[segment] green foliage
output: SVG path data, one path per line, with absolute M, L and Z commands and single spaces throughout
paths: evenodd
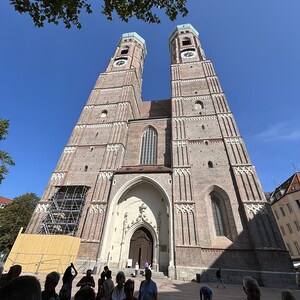
M 0 150 L 0 185 L 3 180 L 6 174 L 8 174 L 9 170 L 8 171 L 7 165 L 8 165 L 12 166 L 16 164 L 14 162 L 8 153 Z M 9 121 L 4 119 L 0 119 L 0 141 L 3 140 L 5 140 L 6 136 L 8 133 Z
M 43 27 L 45 22 L 58 24 L 61 19 L 67 28 L 69 28 L 73 25 L 80 29 L 82 24 L 79 21 L 79 14 L 83 11 L 89 14 L 92 13 L 91 5 L 87 1 L 89 0 L 57 0 L 53 1 L 49 0 L 9 0 L 17 12 L 22 13 L 28 13 L 37 27 Z M 103 0 L 102 12 L 108 20 L 112 20 L 114 12 L 123 21 L 128 22 L 130 18 L 134 16 L 139 19 L 149 23 L 160 23 L 160 19 L 154 11 L 163 10 L 170 20 L 175 20 L 179 14 L 186 16 L 188 12 L 186 5 L 186 0 Z
M 30 220 L 32 214 L 37 204 L 40 199 L 35 193 L 27 193 L 19 197 L 14 198 L 13 203 L 6 206 L 2 209 L 0 209 L 0 252 L 8 252 L 12 247 L 19 231 L 21 227 L 26 228 Z

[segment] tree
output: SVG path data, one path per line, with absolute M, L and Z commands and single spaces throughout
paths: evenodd
M 80 29 L 82 24 L 79 21 L 79 15 L 83 11 L 91 15 L 92 11 L 91 4 L 88 3 L 88 0 L 9 0 L 17 12 L 22 13 L 28 13 L 37 27 L 43 27 L 45 22 L 57 24 L 62 20 L 66 28 L 70 28 L 73 25 Z M 108 20 L 112 20 L 114 12 L 123 21 L 128 22 L 130 18 L 134 16 L 138 19 L 151 23 L 160 23 L 160 19 L 154 11 L 163 10 L 170 20 L 175 20 L 179 14 L 186 16 L 188 12 L 186 5 L 186 0 L 103 0 L 102 12 Z
M 9 170 L 8 171 L 7 165 L 14 166 L 12 165 L 16 165 L 10 156 L 6 151 L 1 151 L 0 149 L 0 185 L 6 174 L 8 174 Z M 0 141 L 3 140 L 5 140 L 6 136 L 8 133 L 9 121 L 4 119 L 0 119 Z
M 33 212 L 37 204 L 40 199 L 35 193 L 27 193 L 14 199 L 13 203 L 6 206 L 0 210 L 0 252 L 8 252 L 12 247 L 16 238 L 21 227 L 26 228 L 29 222 Z

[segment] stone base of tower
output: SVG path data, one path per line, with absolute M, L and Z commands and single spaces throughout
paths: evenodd
M 222 268 L 222 276 L 225 283 L 241 284 L 244 276 L 250 276 L 256 279 L 260 286 L 290 288 L 296 288 L 295 273 L 292 263 L 287 251 L 268 249 L 261 250 L 233 249 L 207 249 L 192 247 L 176 247 L 176 265 L 175 278 L 179 280 L 199 280 L 203 282 L 212 282 L 216 281 L 216 269 Z

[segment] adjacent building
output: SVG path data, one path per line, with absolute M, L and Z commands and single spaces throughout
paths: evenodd
M 122 269 L 138 262 L 141 267 L 147 260 L 152 266 L 153 270 L 163 272 L 171 278 L 191 280 L 199 273 L 202 280 L 215 280 L 216 269 L 221 267 L 226 281 L 239 283 L 244 275 L 254 276 L 267 286 L 294 283 L 293 267 L 269 204 L 266 200 L 254 167 L 251 162 L 211 61 L 207 59 L 199 39 L 199 34 L 191 24 L 176 26 L 169 39 L 171 66 L 171 99 L 143 102 L 141 94 L 143 66 L 147 52 L 145 40 L 135 32 L 123 34 L 108 64 L 106 71 L 100 74 L 76 125 L 27 228 L 27 233 L 60 234 L 79 237 L 81 241 L 77 264 L 93 260 L 98 270 L 107 264 L 112 269 Z
M 14 201 L 7 198 L 0 196 L 0 209 L 2 209 L 7 205 L 12 203 Z
M 269 200 L 271 204 L 272 209 L 276 218 L 277 223 L 286 246 L 288 250 L 295 265 L 298 265 L 300 262 L 300 171 L 294 174 L 277 188 L 270 196 Z

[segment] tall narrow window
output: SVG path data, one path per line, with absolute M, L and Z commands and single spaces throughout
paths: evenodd
M 208 168 L 213 168 L 213 163 L 210 161 L 208 161 Z
M 199 112 L 204 108 L 204 105 L 202 101 L 196 101 L 194 105 L 195 110 Z
M 190 38 L 186 37 L 182 40 L 182 45 L 184 46 L 191 45 L 191 42 Z
M 148 127 L 143 134 L 142 139 L 141 151 L 140 164 L 147 165 L 156 164 L 157 156 L 157 135 L 156 131 L 152 128 Z
M 223 223 L 220 206 L 220 201 L 215 195 L 211 195 L 211 199 L 213 216 L 216 233 L 217 236 L 223 236 L 225 235 Z

